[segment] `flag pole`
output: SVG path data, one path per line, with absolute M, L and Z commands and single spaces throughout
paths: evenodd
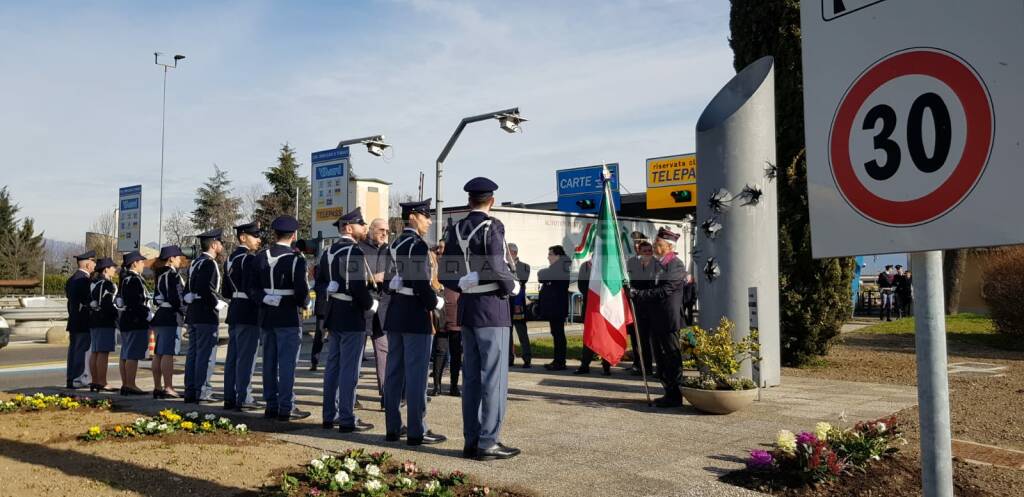
M 629 304 L 631 313 L 633 317 L 633 329 L 635 341 L 637 345 L 636 353 L 639 357 L 640 368 L 648 407 L 653 406 L 650 393 L 645 365 L 642 340 L 640 338 L 639 329 L 635 307 L 631 297 L 627 291 L 626 296 L 626 300 Z M 610 183 L 610 173 L 605 165 L 603 165 L 604 195 L 603 202 L 607 202 L 617 231 L 621 229 L 614 206 L 611 202 Z M 616 240 L 617 250 L 624 276 L 624 288 L 629 286 L 630 280 L 624 255 L 622 250 L 620 233 L 616 232 Z

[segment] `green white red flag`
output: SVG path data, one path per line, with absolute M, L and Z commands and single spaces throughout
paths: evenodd
M 584 259 L 589 255 L 592 264 L 588 293 L 584 297 L 586 301 L 586 313 L 584 317 L 584 342 L 586 346 L 613 365 L 618 364 L 625 352 L 627 343 L 627 326 L 635 320 L 623 285 L 629 282 L 623 255 L 623 240 L 614 211 L 608 169 L 604 170 L 604 192 L 597 222 L 585 230 L 582 243 L 577 247 L 575 258 Z

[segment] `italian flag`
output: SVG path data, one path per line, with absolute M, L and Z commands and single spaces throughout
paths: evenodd
M 587 227 L 583 235 L 583 241 L 577 248 L 575 256 L 576 260 L 585 260 L 589 255 L 592 265 L 586 302 L 586 314 L 584 318 L 584 344 L 601 357 L 615 366 L 621 359 L 627 347 L 627 325 L 633 323 L 633 313 L 623 286 L 628 280 L 623 257 L 623 242 L 613 208 L 609 172 L 604 170 L 604 193 L 597 223 Z

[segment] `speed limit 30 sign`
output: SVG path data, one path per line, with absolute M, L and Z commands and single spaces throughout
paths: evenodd
M 1006 244 L 1024 242 L 1022 224 L 1009 213 L 1018 211 L 1015 190 L 1024 187 L 1024 135 L 1022 99 L 1024 66 L 1016 50 L 1024 39 L 1024 2 L 994 0 L 973 6 L 972 2 L 903 0 L 868 2 L 853 11 L 836 16 L 835 1 L 803 1 L 802 22 L 808 181 L 814 257 L 885 253 Z

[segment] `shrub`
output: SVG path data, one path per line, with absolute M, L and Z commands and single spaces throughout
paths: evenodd
M 757 388 L 750 379 L 739 379 L 732 377 L 740 371 L 741 364 L 746 360 L 759 361 L 759 347 L 756 330 L 736 342 L 732 337 L 734 323 L 723 317 L 717 328 L 707 330 L 695 325 L 681 338 L 681 350 L 692 358 L 684 362 L 684 367 L 696 368 L 699 373 L 699 378 L 687 378 L 685 384 L 689 387 L 710 390 L 743 390 Z
M 990 311 L 990 315 L 998 332 L 1020 336 L 1024 336 L 1024 306 L 1020 306 L 1020 299 L 1024 292 L 1024 246 L 1015 246 L 1002 249 L 993 250 L 990 254 L 988 262 L 984 270 L 984 280 L 983 295 Z

